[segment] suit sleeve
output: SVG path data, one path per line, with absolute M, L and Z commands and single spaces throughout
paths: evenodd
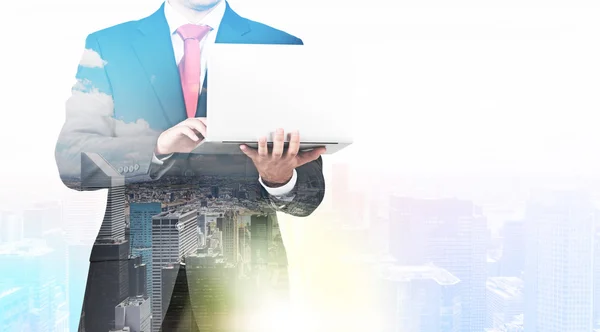
M 56 143 L 55 157 L 61 179 L 67 187 L 77 190 L 85 190 L 104 189 L 105 185 L 86 186 L 87 177 L 98 176 L 100 172 L 105 176 L 123 178 L 125 183 L 150 181 L 158 177 L 168 165 L 157 166 L 152 163 L 153 151 L 160 133 L 150 130 L 146 124 L 138 121 L 137 127 L 116 119 L 112 88 L 106 68 L 110 63 L 104 59 L 97 38 L 92 34 L 86 38 L 85 50 L 78 67 L 75 84 L 66 105 L 65 121 Z M 111 183 L 111 181 L 96 181 L 96 183 Z
M 299 217 L 306 217 L 313 213 L 323 200 L 325 192 L 325 183 L 322 168 L 322 157 L 319 157 L 318 159 L 297 168 L 297 181 L 292 191 L 284 196 L 275 196 L 271 195 L 261 186 L 261 196 L 268 201 L 272 207 L 277 211 Z

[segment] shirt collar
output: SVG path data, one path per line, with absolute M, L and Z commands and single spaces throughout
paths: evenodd
M 178 28 L 186 24 L 200 24 L 207 25 L 212 28 L 213 33 L 217 31 L 225 13 L 226 7 L 226 1 L 222 0 L 199 22 L 191 22 L 173 8 L 168 1 L 165 1 L 164 10 L 165 17 L 171 34 L 174 34 Z

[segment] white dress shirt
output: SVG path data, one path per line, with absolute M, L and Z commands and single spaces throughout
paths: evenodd
M 165 1 L 164 10 L 165 17 L 170 31 L 176 63 L 179 64 L 184 54 L 184 42 L 180 35 L 175 32 L 178 28 L 186 24 L 201 24 L 211 26 L 211 31 L 200 41 L 201 53 L 200 52 L 201 70 L 200 84 L 202 85 L 206 76 L 207 62 L 205 55 L 209 52 L 212 45 L 214 45 L 218 31 L 226 9 L 226 0 L 221 0 L 203 19 L 198 22 L 191 22 L 172 7 L 169 1 Z M 293 170 L 293 175 L 289 182 L 282 186 L 275 188 L 267 187 L 259 175 L 259 182 L 270 195 L 283 197 L 292 191 L 297 181 L 297 175 L 296 170 Z M 171 155 L 158 159 L 154 154 L 153 159 L 153 163 L 162 165 L 164 160 L 168 159 Z M 198 92 L 202 94 L 202 89 Z

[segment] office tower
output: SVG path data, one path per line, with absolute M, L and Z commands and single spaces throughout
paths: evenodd
M 4 284 L 0 281 L 0 322 L 2 326 L 0 330 L 7 331 L 33 331 L 31 326 L 29 324 L 29 292 L 27 288 L 23 286 L 9 286 L 9 284 Z
M 150 203 L 131 203 L 130 208 L 131 248 L 152 248 L 152 217 L 161 213 L 161 203 L 155 202 Z
M 56 202 L 47 202 L 49 203 L 35 204 L 34 206 L 23 211 L 22 225 L 23 227 L 23 238 L 42 238 L 44 232 L 53 229 L 61 228 L 61 206 Z
M 59 325 L 58 330 L 63 331 L 59 329 L 63 326 L 62 319 L 68 328 L 69 311 L 68 304 L 68 292 L 69 288 L 68 279 L 68 248 L 65 237 L 65 232 L 59 228 L 54 228 L 43 233 L 42 238 L 46 244 L 52 251 L 48 258 L 52 265 L 52 269 L 46 272 L 55 280 L 55 286 L 51 300 L 51 306 L 56 312 L 56 318 L 55 325 Z
M 266 269 L 269 259 L 269 249 L 272 239 L 272 219 L 265 215 L 252 215 L 250 224 L 251 250 L 251 270 L 256 271 Z
M 162 301 L 163 295 L 163 279 L 162 281 L 163 268 L 168 265 L 181 262 L 184 257 L 197 249 L 198 237 L 196 229 L 197 225 L 197 210 L 180 209 L 173 211 L 161 213 L 152 217 L 152 241 L 153 245 L 152 258 L 152 294 L 151 298 L 152 316 L 152 331 L 157 332 L 162 322 L 163 314 L 163 305 Z M 167 284 L 167 289 L 173 287 L 172 284 Z
M 124 176 L 120 174 L 104 159 L 100 155 L 93 153 L 82 153 L 81 158 L 81 185 L 83 189 L 95 189 L 108 188 L 108 197 L 104 217 L 97 238 L 92 247 L 88 280 L 85 292 L 85 300 L 83 310 L 85 332 L 104 332 L 114 327 L 114 308 L 129 295 L 129 263 L 130 245 L 125 238 L 125 189 Z
M 525 245 L 526 241 L 525 232 L 525 223 L 522 221 L 508 221 L 503 226 L 502 230 L 503 244 L 502 255 L 500 261 L 500 276 L 517 277 L 521 277 L 524 270 L 525 258 Z
M 389 265 L 381 270 L 383 302 L 384 302 L 386 325 L 385 332 L 456 332 L 460 331 L 461 316 L 462 312 L 458 286 L 461 281 L 446 270 L 432 265 L 409 266 Z
M 108 192 L 107 203 L 103 221 L 100 228 L 97 239 L 107 239 L 111 241 L 125 240 L 125 183 L 124 176 L 119 173 L 104 159 L 100 155 L 93 153 L 82 153 L 81 158 L 81 184 L 83 189 L 99 189 L 108 188 Z
M 223 224 L 224 218 L 221 216 L 216 218 L 216 228 L 221 231 L 223 231 Z
M 593 273 L 593 290 L 594 288 L 593 301 L 594 305 L 593 310 L 593 327 L 596 329 L 600 329 L 600 227 L 596 227 L 594 235 L 594 250 Z
M 98 197 L 71 190 L 64 192 L 62 208 L 62 227 L 66 233 L 67 242 L 70 244 L 84 244 L 91 246 L 96 239 L 105 209 L 104 202 L 98 200 Z M 89 248 L 85 250 L 89 251 Z
M 118 304 L 115 308 L 114 312 L 115 316 L 115 325 L 114 329 L 121 330 L 128 328 L 130 332 L 151 332 L 151 310 L 149 297 L 131 297 Z
M 229 263 L 224 259 L 213 253 L 197 253 L 186 257 L 186 263 L 183 269 L 187 270 L 188 280 L 188 287 L 190 292 L 191 302 L 191 308 L 198 323 L 198 332 L 223 331 L 231 331 L 236 330 L 236 318 L 235 314 L 239 312 L 239 301 L 241 301 L 240 295 L 238 290 L 237 275 L 236 269 L 234 265 Z
M 188 282 L 188 278 L 186 270 L 187 263 L 182 262 L 170 264 L 162 268 L 162 287 L 164 290 L 162 294 L 162 304 L 163 302 L 162 313 L 161 332 L 165 331 L 198 332 L 197 323 L 192 313 L 192 308 L 190 300 L 191 291 Z
M 69 311 L 71 313 L 69 319 L 69 331 L 78 331 L 78 327 L 83 315 L 83 301 L 85 293 L 86 283 L 88 276 L 88 267 L 90 256 L 90 245 L 84 244 L 70 244 L 67 248 L 67 257 L 68 261 L 67 266 L 67 292 Z
M 198 218 L 198 227 L 204 235 L 205 233 L 206 235 L 206 214 L 202 213 L 199 213 Z
M 54 326 L 52 331 L 57 332 L 69 332 L 69 317 L 70 317 L 68 304 L 65 302 L 56 307 L 56 312 L 54 322 Z
M 244 276 L 249 270 L 250 258 L 251 253 L 250 242 L 250 234 L 245 224 L 240 223 L 238 229 L 238 236 L 239 258 L 238 262 L 236 266 L 240 275 L 240 276 Z
M 142 263 L 146 265 L 146 285 L 148 294 L 152 294 L 152 217 L 161 213 L 161 203 L 155 202 L 149 203 L 131 203 L 129 208 L 130 212 L 130 241 L 132 254 L 141 257 Z
M 88 283 L 85 290 L 84 313 L 84 324 L 86 332 L 104 332 L 114 327 L 114 308 L 125 299 L 129 296 L 129 251 L 130 253 L 129 243 L 125 241 L 117 242 L 101 242 L 97 241 L 93 246 L 88 277 Z
M 239 239 L 238 222 L 239 213 L 232 211 L 227 211 L 224 215 L 222 224 L 223 228 L 222 231 L 223 235 L 223 256 L 226 262 L 236 265 L 239 251 L 238 246 Z
M 517 277 L 496 277 L 492 278 L 488 278 L 486 285 L 487 291 L 487 312 L 486 327 L 491 328 L 499 328 L 513 321 L 516 316 L 523 314 L 524 308 L 523 287 L 524 285 L 523 280 Z
M 219 198 L 219 187 L 217 186 L 211 186 L 211 196 L 214 198 Z
M 486 266 L 486 221 L 479 209 L 470 202 L 454 199 L 444 199 L 434 200 L 393 197 L 390 206 L 390 251 L 400 265 L 418 265 L 432 263 L 446 270 L 462 281 L 458 286 L 458 290 L 461 301 L 462 311 L 460 332 L 481 332 L 485 326 L 485 299 L 486 293 L 485 284 L 487 275 Z
M 2 287 L 0 293 L 7 292 L 11 289 L 17 288 L 21 289 L 19 300 L 14 299 L 8 294 L 9 298 L 7 300 L 19 307 L 14 301 L 21 301 L 27 303 L 29 313 L 27 320 L 31 331 L 50 332 L 53 325 L 54 317 L 53 298 L 56 282 L 52 273 L 53 265 L 51 259 L 53 251 L 40 240 L 23 240 L 18 242 L 13 242 L 0 246 L 0 271 L 4 271 L 0 275 L 0 285 L 7 285 L 6 289 Z
M 147 271 L 147 267 L 142 261 L 142 256 L 130 256 L 129 261 L 129 297 L 147 297 L 150 295 L 147 291 L 146 281 Z
M 595 211 L 587 195 L 579 192 L 568 192 L 539 192 L 534 194 L 528 203 L 526 213 L 527 254 L 525 269 L 525 301 L 524 325 L 526 332 L 575 332 L 592 330 L 593 282 L 593 244 Z
M 23 237 L 23 222 L 21 217 L 15 213 L 10 212 L 6 211 L 0 211 L 0 244 L 4 243 L 15 242 L 20 241 Z
M 23 210 L 23 237 L 32 239 L 41 238 L 43 232 L 50 226 L 45 223 L 45 210 L 38 208 Z

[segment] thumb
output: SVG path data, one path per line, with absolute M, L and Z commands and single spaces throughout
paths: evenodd
M 309 151 L 305 151 L 298 154 L 297 157 L 298 162 L 298 166 L 301 166 L 307 163 L 315 160 L 321 155 L 326 152 L 326 148 L 325 147 L 321 147 Z

